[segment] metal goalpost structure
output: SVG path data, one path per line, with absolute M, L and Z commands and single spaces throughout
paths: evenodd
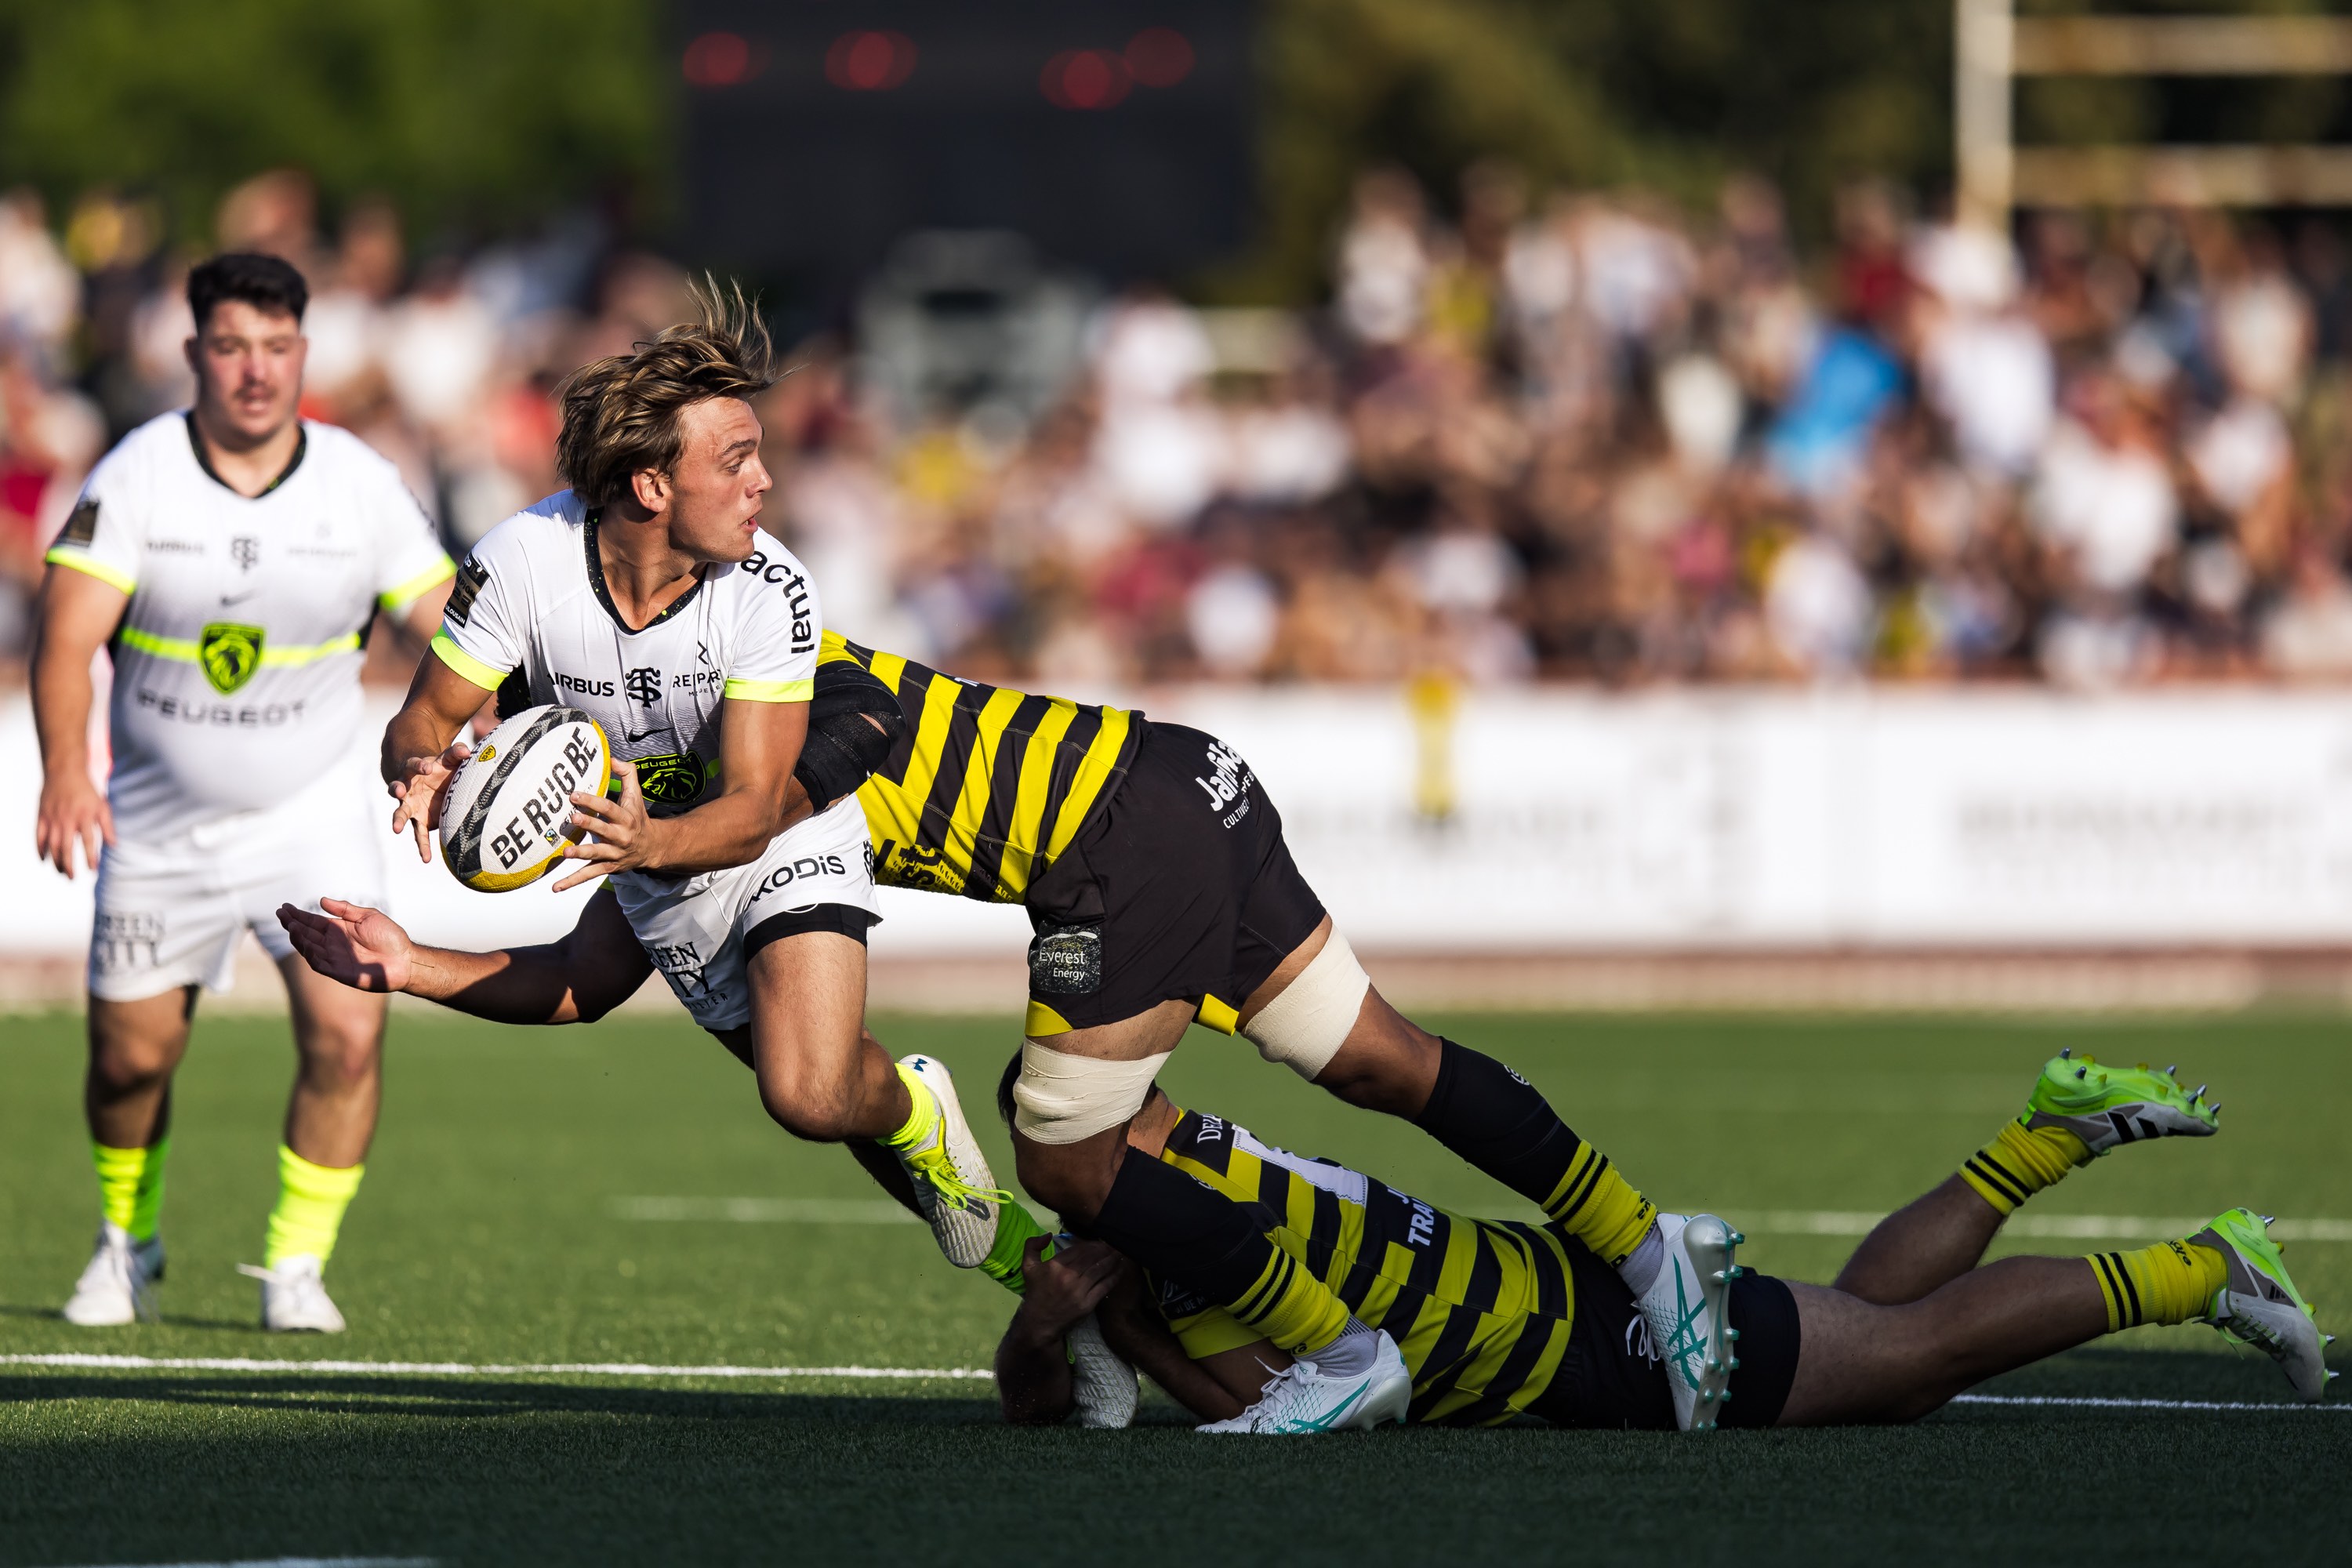
M 2192 206 L 2352 205 L 2352 146 L 2303 144 L 2131 145 L 2018 147 L 2012 135 L 2012 87 L 2017 78 L 2035 76 L 2274 76 L 2352 74 L 2352 17 L 2267 16 L 2159 17 L 2111 16 L 2016 16 L 2013 0 L 1955 0 L 1955 135 L 1959 213 L 1966 220 L 2002 227 L 2016 205 L 2186 205 Z

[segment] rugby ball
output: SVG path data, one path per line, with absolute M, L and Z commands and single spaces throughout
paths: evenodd
M 605 735 L 592 717 L 578 709 L 552 704 L 532 707 L 500 722 L 458 769 L 443 804 L 439 835 L 444 859 L 456 879 L 475 890 L 499 893 L 524 886 L 562 865 L 562 848 L 584 836 L 571 825 L 572 793 L 606 794 L 611 779 L 611 754 Z

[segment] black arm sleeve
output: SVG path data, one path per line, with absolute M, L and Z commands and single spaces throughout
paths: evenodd
M 819 809 L 856 791 L 884 763 L 906 731 L 906 719 L 895 691 L 853 660 L 833 659 L 817 667 L 807 734 L 794 774 Z

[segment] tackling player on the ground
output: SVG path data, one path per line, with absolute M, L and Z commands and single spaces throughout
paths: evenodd
M 2108 1068 L 2063 1055 L 2047 1064 L 2024 1112 L 1937 1189 L 1881 1222 L 1827 1289 L 1753 1274 L 1731 1261 L 1739 1236 L 1706 1215 L 1688 1221 L 1720 1237 L 1720 1262 L 1702 1289 L 1725 1333 L 1714 1347 L 1692 1331 L 1697 1301 L 1675 1313 L 1645 1312 L 1618 1276 L 1558 1226 L 1477 1220 L 1448 1213 L 1347 1168 L 1269 1147 L 1233 1122 L 1177 1108 L 1156 1089 L 1129 1133 L 1137 1151 L 1257 1209 L 1289 1258 L 1325 1279 L 1366 1322 L 1393 1326 L 1412 1377 L 1378 1415 L 1430 1424 L 1491 1425 L 1528 1413 L 1568 1427 L 1675 1428 L 1675 1384 L 1714 1384 L 1697 1426 L 1764 1426 L 1916 1420 L 1981 1381 L 2110 1332 L 2145 1323 L 2207 1322 L 2277 1360 L 2299 1399 L 2316 1402 L 2337 1373 L 2324 1365 L 2326 1342 L 2257 1214 L 2232 1208 L 2189 1237 L 2084 1258 L 2014 1257 L 1979 1267 L 2003 1218 L 2028 1195 L 2126 1141 L 2216 1131 L 2218 1116 L 2167 1072 Z M 1052 1247 L 1030 1241 L 1024 1297 L 995 1358 L 1000 1397 L 1008 1419 L 1029 1424 L 1064 1420 L 1078 1391 L 1063 1338 L 1092 1313 L 1109 1342 L 1216 1431 L 1277 1430 L 1288 1354 L 1223 1310 L 1139 1270 L 1098 1241 Z M 1009 1115 L 1013 1069 L 999 1099 Z
M 843 797 L 866 776 L 861 766 L 828 783 L 829 743 L 805 748 L 822 624 L 816 591 L 801 564 L 758 524 L 771 480 L 760 458 L 761 424 L 747 400 L 772 383 L 767 336 L 740 293 L 705 296 L 705 318 L 583 369 L 565 387 L 557 458 L 572 486 L 499 524 L 461 564 L 442 626 L 383 742 L 383 773 L 397 799 L 394 831 L 414 830 L 421 856 L 465 744 L 452 741 L 495 693 L 505 711 L 552 701 L 584 710 L 604 729 L 614 756 L 616 798 L 575 794 L 573 826 L 594 835 L 564 853 L 581 864 L 558 888 L 606 877 L 572 936 L 552 947 L 480 954 L 422 950 L 410 989 L 483 1016 L 520 1023 L 565 1023 L 617 1005 L 656 967 L 695 1019 L 753 1067 L 768 1113 L 798 1137 L 847 1143 L 897 1191 L 911 1188 L 952 1260 L 977 1264 L 994 1232 L 991 1181 L 938 1063 L 895 1064 L 863 1028 L 867 930 L 877 920 L 863 816 Z M 290 935 L 323 973 L 359 985 L 371 980 L 329 956 L 334 923 L 289 910 Z M 811 814 L 789 794 L 797 770 L 817 801 L 840 803 Z M 325 906 L 345 924 L 374 912 L 354 900 Z M 857 731 L 878 746 L 883 732 L 860 721 Z
M 104 1212 L 96 1248 L 63 1314 L 78 1325 L 121 1324 L 153 1312 L 148 1287 L 164 1269 L 158 1224 L 170 1131 L 172 1078 L 186 1048 L 199 986 L 226 990 L 244 931 L 257 935 L 288 984 L 299 1065 L 278 1156 L 281 1194 L 268 1219 L 260 1277 L 265 1328 L 336 1331 L 344 1325 L 320 1279 L 358 1184 L 378 1113 L 384 1002 L 327 983 L 297 960 L 272 912 L 325 893 L 374 900 L 383 889 L 380 841 L 343 763 L 358 733 L 362 652 L 377 611 L 428 637 L 453 571 L 431 524 L 390 463 L 342 429 L 299 419 L 307 288 L 297 269 L 277 258 L 233 253 L 205 262 L 188 277 L 195 403 L 136 428 L 98 466 L 47 559 L 32 683 L 44 772 L 37 829 L 38 851 L 70 878 L 79 847 L 99 873 L 88 971 L 89 1058 L 85 1101 Z M 111 653 L 110 773 L 103 795 L 92 779 L 87 745 L 94 654 Z
M 1270 1404 L 1293 1413 L 1292 1431 L 1319 1431 L 1335 1409 L 1372 1407 L 1404 1386 L 1409 1372 L 1392 1338 L 1360 1321 L 1313 1271 L 1297 1268 L 1249 1210 L 1130 1147 L 1126 1130 L 1162 1064 L 1192 1022 L 1248 1037 L 1263 1054 L 1350 1103 L 1407 1118 L 1462 1158 L 1537 1205 L 1647 1298 L 1688 1286 L 1706 1249 L 1676 1216 L 1660 1216 L 1600 1152 L 1570 1131 L 1537 1090 L 1502 1063 L 1416 1027 L 1379 994 L 1290 858 L 1276 812 L 1245 763 L 1222 741 L 1192 728 L 963 679 L 827 635 L 819 677 L 864 674 L 896 699 L 901 722 L 887 752 L 858 793 L 879 883 L 1026 906 L 1035 931 L 1013 1127 L 1022 1184 L 1079 1226 L 1233 1315 L 1297 1359 Z M 1018 1205 L 1004 1205 L 986 1268 L 1009 1283 L 1034 1226 Z M 1676 1386 L 1675 1408 L 1686 1424 L 1697 1418 L 1696 1390 Z

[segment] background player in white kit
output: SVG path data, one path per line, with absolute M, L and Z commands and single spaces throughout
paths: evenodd
M 923 1058 L 895 1065 L 864 1028 L 866 930 L 877 920 L 864 814 L 850 797 L 872 760 L 814 795 L 836 804 L 789 827 L 788 793 L 808 734 L 822 624 L 816 593 L 803 566 L 757 523 L 771 480 L 759 457 L 761 428 L 747 400 L 772 384 L 766 335 L 740 295 L 704 298 L 706 318 L 582 370 L 566 387 L 557 458 L 571 488 L 506 520 L 482 539 L 460 567 L 443 625 L 383 742 L 383 775 L 398 798 L 394 831 L 415 830 L 420 855 L 465 745 L 452 741 L 495 691 L 505 711 L 555 701 L 583 710 L 603 727 L 613 752 L 617 799 L 575 794 L 573 824 L 595 836 L 564 852 L 583 864 L 556 887 L 610 877 L 563 944 L 487 954 L 433 953 L 448 987 L 434 998 L 484 1016 L 535 1025 L 593 1016 L 634 992 L 650 961 L 694 1017 L 752 1066 L 772 1118 L 802 1138 L 849 1143 L 888 1185 L 900 1166 L 951 1259 L 978 1264 L 995 1231 L 989 1177 L 943 1068 Z M 327 913 L 349 924 L 374 913 L 362 900 L 327 902 Z M 366 979 L 304 949 L 316 963 L 357 985 Z
M 152 1312 L 148 1288 L 164 1266 L 156 1226 L 168 1144 L 171 1079 L 186 1048 L 198 986 L 226 989 L 242 933 L 253 930 L 281 971 L 289 994 L 299 1066 L 278 1154 L 282 1193 L 269 1218 L 260 1270 L 267 1328 L 338 1331 L 344 1324 L 320 1278 L 362 1174 L 378 1110 L 384 1002 L 323 981 L 295 957 L 273 913 L 281 901 L 382 895 L 381 842 L 346 760 L 360 727 L 362 652 L 377 609 L 428 636 L 454 571 L 429 522 L 392 465 L 343 430 L 299 419 L 307 287 L 296 268 L 277 258 L 231 254 L 198 266 L 187 282 L 197 331 L 186 347 L 198 388 L 194 405 L 136 428 L 97 467 L 47 561 L 33 682 L 44 773 L 37 830 L 38 850 L 70 878 L 79 845 L 100 876 L 88 976 L 90 1054 L 85 1100 L 105 1211 L 96 1249 L 64 1313 L 79 1325 L 124 1323 Z M 111 773 L 103 796 L 91 780 L 87 744 L 93 654 L 112 649 Z

